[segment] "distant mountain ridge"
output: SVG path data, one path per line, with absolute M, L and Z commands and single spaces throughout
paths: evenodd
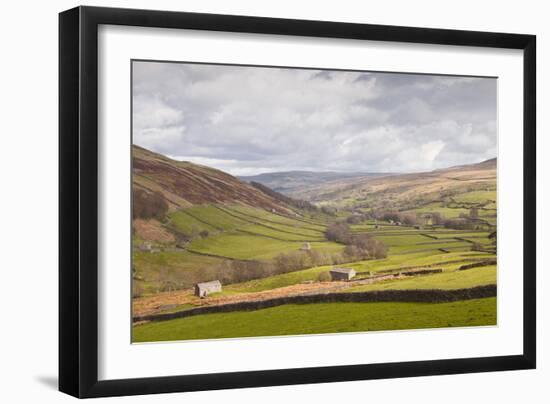
M 367 173 L 357 172 L 347 173 L 330 171 L 324 172 L 302 171 L 273 172 L 249 176 L 239 176 L 240 179 L 246 182 L 254 182 L 259 183 L 268 187 L 275 191 L 289 195 L 298 192 L 307 187 L 320 185 L 328 182 L 346 180 L 360 178 L 374 178 L 382 176 L 391 175 L 391 173 Z
M 456 166 L 427 172 L 398 174 L 384 173 L 351 173 L 296 171 L 265 173 L 253 176 L 235 177 L 218 169 L 183 161 L 177 161 L 134 145 L 132 150 L 133 172 L 133 188 L 143 190 L 149 193 L 160 192 L 172 210 L 206 204 L 241 204 L 268 210 L 275 210 L 282 213 L 292 213 L 296 209 L 313 209 L 310 203 L 318 205 L 346 206 L 350 203 L 363 206 L 388 208 L 389 204 L 398 205 L 405 201 L 437 199 L 446 194 L 478 189 L 494 189 L 496 185 L 496 158 L 473 164 Z
M 305 187 L 301 190 L 292 193 L 292 197 L 315 203 L 325 202 L 336 203 L 347 200 L 364 201 L 371 206 L 376 205 L 375 201 L 381 203 L 380 207 L 390 201 L 397 202 L 405 200 L 432 198 L 438 198 L 441 193 L 455 192 L 467 189 L 484 189 L 496 187 L 496 176 L 497 160 L 494 158 L 478 163 L 456 166 L 424 172 L 412 173 L 394 174 L 368 178 L 361 177 L 330 181 L 326 183 Z

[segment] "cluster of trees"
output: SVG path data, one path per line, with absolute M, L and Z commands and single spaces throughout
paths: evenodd
M 346 246 L 343 252 L 339 253 L 334 252 L 330 253 L 316 250 L 300 251 L 293 251 L 279 254 L 271 261 L 231 261 L 225 264 L 225 268 L 217 273 L 213 278 L 219 279 L 224 283 L 237 283 L 301 270 L 313 267 L 327 265 L 338 265 L 359 260 L 377 258 L 383 258 L 387 256 L 387 248 L 383 243 L 364 234 L 352 237 L 351 243 Z
M 348 223 L 343 222 L 339 222 L 330 225 L 327 229 L 325 234 L 328 240 L 344 244 L 346 245 L 343 254 L 344 261 L 347 262 L 362 259 L 385 258 L 387 255 L 387 248 L 384 243 L 365 233 L 356 234 L 352 233 Z
M 342 253 L 333 253 L 323 252 L 316 250 L 311 250 L 307 251 L 295 251 L 286 253 L 282 253 L 275 257 L 274 262 L 276 273 L 286 273 L 316 266 L 327 265 L 336 265 L 348 262 Z
M 402 224 L 411 226 L 417 224 L 417 218 L 415 214 L 408 214 L 396 212 L 382 212 L 378 217 L 380 220 L 397 222 L 401 222 Z
M 378 259 L 387 257 L 387 246 L 382 242 L 366 234 L 360 234 L 352 237 L 351 241 L 345 248 L 343 253 L 347 257 L 349 261 L 354 261 L 368 259 Z
M 193 224 L 190 231 L 184 232 L 171 226 L 171 231 L 174 235 L 176 240 L 176 247 L 185 248 L 187 244 L 194 239 L 199 238 L 206 238 L 211 234 L 207 229 L 200 230 L 200 228 Z
M 146 280 L 135 277 L 132 285 L 133 297 L 139 297 L 146 293 L 156 293 L 183 289 L 191 287 L 197 283 L 217 279 L 224 285 L 228 284 L 245 282 L 251 280 L 265 278 L 271 276 L 295 271 L 319 265 L 339 264 L 345 262 L 344 254 L 326 254 L 311 250 L 312 251 L 296 251 L 280 254 L 271 261 L 263 261 L 225 260 L 215 265 L 202 267 L 200 271 L 180 271 L 170 266 L 161 266 Z
M 473 221 L 469 218 L 458 217 L 458 218 L 445 220 L 443 224 L 445 228 L 460 230 L 481 230 L 491 228 L 489 224 L 483 221 Z
M 332 224 L 327 227 L 325 234 L 328 240 L 344 244 L 348 244 L 351 240 L 352 234 L 351 230 L 348 224 L 344 222 L 338 222 Z
M 163 220 L 167 212 L 169 207 L 163 196 L 160 192 L 147 193 L 146 191 L 139 189 L 133 189 L 133 218 L 153 219 Z
M 410 226 L 416 225 L 419 221 L 417 215 L 413 213 L 406 213 L 390 210 L 391 211 L 383 210 L 377 210 L 367 213 L 355 213 L 346 218 L 346 223 L 350 224 L 350 225 L 363 223 L 368 220 L 377 220 L 389 222 L 399 222 L 405 225 Z M 439 212 L 433 212 L 428 214 L 432 217 L 432 224 L 441 225 L 445 219 Z
M 374 214 L 374 217 L 378 220 L 398 222 L 408 226 L 412 226 L 419 223 L 419 219 L 417 215 L 412 213 L 407 213 L 391 211 L 382 211 Z M 431 216 L 431 224 L 436 225 L 440 225 L 444 224 L 445 218 L 441 213 L 437 212 L 430 212 L 425 214 Z M 425 219 L 420 219 L 420 222 L 423 223 Z
M 334 207 L 327 206 L 323 206 L 319 209 L 321 209 L 321 212 L 329 216 L 336 216 L 337 212 L 337 209 Z
M 266 262 L 254 261 L 235 261 L 225 260 L 217 264 L 209 266 L 205 266 L 199 271 L 181 271 L 176 266 L 168 265 L 160 265 L 148 274 L 147 279 L 134 277 L 132 284 L 132 293 L 133 297 L 139 297 L 151 293 L 167 292 L 189 288 L 198 283 L 218 279 L 223 284 L 237 283 L 269 276 L 271 269 L 270 264 Z
M 469 219 L 467 218 L 474 219 L 478 219 L 479 217 L 479 209 L 476 207 L 471 207 L 468 214 L 462 213 L 459 216 L 459 217 Z
M 354 212 L 354 213 L 346 218 L 346 223 L 353 225 L 354 224 L 359 224 L 368 220 L 374 219 L 376 218 L 374 214 L 370 212 L 368 213 L 362 213 Z

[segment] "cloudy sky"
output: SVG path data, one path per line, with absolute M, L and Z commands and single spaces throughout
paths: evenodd
M 174 158 L 212 166 L 235 175 L 250 175 L 266 172 L 297 170 L 358 172 L 401 172 L 422 171 L 482 161 L 496 156 L 496 79 L 381 73 L 207 65 L 176 63 L 133 62 L 133 143 Z

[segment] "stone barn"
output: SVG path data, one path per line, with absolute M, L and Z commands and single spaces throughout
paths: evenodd
M 207 297 L 209 295 L 213 293 L 221 292 L 222 290 L 222 286 L 220 281 L 218 280 L 214 280 L 214 281 L 198 283 L 195 286 L 195 295 L 201 298 Z
M 143 252 L 152 252 L 153 249 L 151 244 L 147 242 L 145 242 L 139 245 L 139 250 Z
M 308 251 L 311 250 L 311 246 L 309 242 L 304 242 L 300 249 L 300 250 L 304 251 Z
M 333 268 L 330 272 L 331 277 L 333 281 L 348 281 L 352 279 L 356 275 L 356 271 L 354 269 L 350 268 Z

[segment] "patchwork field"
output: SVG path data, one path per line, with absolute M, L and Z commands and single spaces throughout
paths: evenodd
M 134 218 L 132 247 L 133 342 L 367 331 L 460 326 L 494 325 L 496 321 L 496 298 L 494 294 L 471 297 L 469 291 L 485 287 L 495 291 L 497 282 L 496 249 L 496 196 L 494 162 L 433 172 L 402 175 L 346 178 L 337 183 L 316 184 L 300 193 L 314 201 L 316 205 L 251 186 L 225 173 L 206 167 L 170 160 L 139 148 L 134 185 L 141 200 L 134 201 L 145 217 Z M 261 306 L 278 299 L 341 295 L 345 297 L 406 292 L 447 294 L 465 290 L 460 301 L 447 300 L 427 303 L 417 301 L 344 302 L 295 304 L 286 299 L 276 307 Z M 195 284 L 217 280 L 222 287 L 202 297 L 195 296 Z M 143 201 L 148 198 L 162 213 L 149 212 Z M 330 271 L 342 267 L 351 277 L 343 279 Z M 191 315 L 184 318 L 165 319 L 167 314 L 173 317 Z
M 330 285 L 319 283 L 320 276 L 330 271 L 334 265 L 322 265 L 225 285 L 222 292 L 205 299 L 198 299 L 188 292 L 165 299 L 169 304 L 163 303 L 156 280 L 169 277 L 184 286 L 219 276 L 212 268 L 232 269 L 227 260 L 260 261 L 269 262 L 280 254 L 299 251 L 306 242 L 311 250 L 329 254 L 343 251 L 344 245 L 326 240 L 321 222 L 294 219 L 247 207 L 232 206 L 228 207 L 204 206 L 177 211 L 171 214 L 168 226 L 176 226 L 181 231 L 190 231 L 189 223 L 196 227 L 196 231 L 208 231 L 207 235 L 190 240 L 183 250 L 175 248 L 154 253 L 138 251 L 134 252 L 134 266 L 144 285 L 142 301 L 147 313 L 163 313 L 183 311 L 206 304 L 221 304 L 302 293 L 341 291 L 351 293 L 380 290 L 440 289 L 449 290 L 496 284 L 496 265 L 485 265 L 466 270 L 458 270 L 465 264 L 487 261 L 495 258 L 494 252 L 472 251 L 473 244 L 490 246 L 489 232 L 457 230 L 428 226 L 421 229 L 387 224 L 366 224 L 353 226 L 354 234 L 368 234 L 388 246 L 388 258 L 344 263 L 345 267 L 355 269 L 360 279 L 405 271 L 437 268 L 441 272 L 422 276 L 379 280 L 368 283 L 361 281 Z M 292 305 L 249 312 L 207 314 L 189 318 L 134 325 L 134 341 L 139 342 L 165 340 L 219 338 L 265 335 L 280 335 L 324 332 L 356 331 L 410 328 L 414 323 L 416 328 L 435 328 L 452 324 L 458 326 L 495 323 L 495 313 L 491 313 L 491 299 L 483 299 L 477 302 L 429 304 L 411 303 L 346 303 L 303 305 Z M 303 323 L 303 319 L 311 310 L 316 313 L 315 320 Z M 407 318 L 403 309 L 412 310 L 420 316 L 413 319 Z M 245 325 L 267 319 L 269 323 L 262 327 Z M 383 321 L 383 313 L 392 313 L 392 321 Z M 147 303 L 148 294 L 156 299 L 156 306 Z M 288 324 L 283 327 L 278 323 L 286 316 Z M 192 218 L 183 225 L 180 220 Z
M 274 258 L 278 254 L 290 251 L 298 251 L 303 243 L 292 241 L 283 241 L 260 235 L 244 234 L 236 232 L 234 233 L 225 233 L 204 239 L 198 239 L 190 244 L 189 251 L 229 258 L 233 259 L 250 260 L 257 260 Z M 344 249 L 340 244 L 328 242 L 314 242 L 310 243 L 311 248 L 325 252 L 336 252 Z
M 184 240 L 179 242 L 150 242 L 152 251 L 143 251 L 139 248 L 145 241 L 134 235 L 134 247 L 133 260 L 134 276 L 144 293 L 175 288 L 190 287 L 197 282 L 209 280 L 212 275 L 212 268 L 227 267 L 231 261 L 268 261 L 280 254 L 299 251 L 307 242 L 310 249 L 325 254 L 343 251 L 344 246 L 327 240 L 324 233 L 326 226 L 310 218 L 293 218 L 268 212 L 264 210 L 238 205 L 201 205 L 174 211 L 170 213 L 164 226 L 165 231 L 171 231 Z M 159 285 L 162 277 L 170 278 L 168 286 Z

